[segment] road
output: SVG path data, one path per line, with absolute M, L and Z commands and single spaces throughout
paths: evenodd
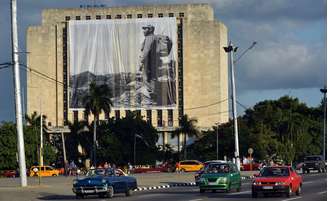
M 150 200 L 163 201 L 171 200 L 180 201 L 204 201 L 211 200 L 234 201 L 243 201 L 252 200 L 263 201 L 261 200 L 270 201 L 290 201 L 294 200 L 301 201 L 323 201 L 327 200 L 327 174 L 316 174 L 303 175 L 304 182 L 303 183 L 303 192 L 301 196 L 293 196 L 289 198 L 282 196 L 273 196 L 265 197 L 261 196 L 255 199 L 251 197 L 251 180 L 244 180 L 242 186 L 241 192 L 223 193 L 224 192 L 211 193 L 211 192 L 200 194 L 198 187 L 194 186 L 176 187 L 166 189 L 139 191 L 134 193 L 131 197 L 127 197 L 123 194 L 116 195 L 112 200 L 125 201 L 152 201 Z M 56 185 L 46 184 L 48 185 L 32 186 L 27 188 L 7 187 L 0 187 L 0 200 L 7 201 L 13 200 L 17 201 L 42 200 L 61 200 L 63 201 L 76 200 L 74 195 L 71 190 L 71 186 L 69 178 L 59 178 L 51 181 L 56 182 Z M 100 199 L 95 196 L 90 196 L 82 201 L 106 200 L 110 199 Z M 180 177 L 192 178 L 192 174 L 180 175 Z M 59 180 L 62 184 L 58 186 Z

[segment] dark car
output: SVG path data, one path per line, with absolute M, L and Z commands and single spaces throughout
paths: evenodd
M 77 198 L 82 198 L 88 195 L 97 195 L 100 197 L 111 197 L 115 196 L 113 195 L 119 193 L 124 193 L 128 196 L 132 195 L 133 190 L 137 188 L 137 181 L 134 177 L 128 176 L 118 176 L 115 174 L 113 169 L 109 168 L 110 169 L 92 169 L 87 172 L 86 178 L 82 178 L 74 180 L 73 185 L 73 191 L 76 195 Z
M 252 188 L 252 197 L 257 197 L 260 192 L 265 195 L 268 194 L 276 193 L 285 194 L 288 198 L 292 193 L 296 193 L 296 195 L 300 195 L 302 186 L 302 177 L 298 175 L 294 169 L 289 166 L 272 166 L 270 167 L 266 167 L 262 168 L 259 175 L 256 175 L 256 177 L 253 181 Z
M 321 155 L 313 155 L 311 156 L 307 156 L 304 158 L 303 167 L 303 172 L 310 173 L 310 170 L 317 170 L 319 172 L 326 172 L 326 166 L 325 161 Z

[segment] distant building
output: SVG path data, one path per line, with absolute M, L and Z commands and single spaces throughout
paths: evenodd
M 227 43 L 227 27 L 215 18 L 213 8 L 207 4 L 184 4 L 182 5 L 138 6 L 118 7 L 51 9 L 47 9 L 42 12 L 42 24 L 38 26 L 30 26 L 27 31 L 27 51 L 31 53 L 27 54 L 27 66 L 33 70 L 27 72 L 27 115 L 37 110 L 39 114 L 41 105 L 42 111 L 47 117 L 48 124 L 52 126 L 61 126 L 66 125 L 68 121 L 72 122 L 87 118 L 82 110 L 73 110 L 69 109 L 68 97 L 70 62 L 68 23 L 73 20 L 122 20 L 138 18 L 154 18 L 171 17 L 176 18 L 177 26 L 177 61 L 176 66 L 177 92 L 177 107 L 169 109 L 149 109 L 139 110 L 142 116 L 161 132 L 166 133 L 179 126 L 179 116 L 185 114 L 198 120 L 198 126 L 202 129 L 209 129 L 217 123 L 223 123 L 228 121 L 228 57 L 223 48 Z M 117 109 L 108 114 L 102 114 L 99 118 L 104 119 L 111 117 L 124 117 L 127 111 Z M 167 135 L 164 135 L 164 141 L 167 142 Z

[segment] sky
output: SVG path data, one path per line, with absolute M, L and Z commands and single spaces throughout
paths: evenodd
M 158 0 L 153 1 L 148 0 L 17 0 L 18 29 L 20 52 L 26 51 L 26 31 L 28 26 L 41 24 L 41 13 L 44 8 L 78 8 L 82 5 L 104 4 L 108 7 L 123 6 L 195 3 L 209 3 L 213 8 L 216 19 L 224 23 L 228 28 L 229 40 L 239 47 L 235 57 L 236 58 L 256 41 L 256 45 L 244 55 L 235 65 L 236 90 L 238 105 L 237 110 L 239 115 L 243 114 L 244 110 L 263 100 L 275 100 L 286 95 L 299 99 L 310 107 L 318 106 L 323 96 L 319 90 L 327 84 L 327 4 L 326 0 L 192 0 L 166 0 L 165 2 Z M 0 121 L 15 121 L 13 73 L 11 68 L 0 69 Z M 0 0 L 0 24 L 1 28 L 0 39 L 1 52 L 0 57 L 0 63 L 11 62 L 10 0 Z M 24 103 L 26 100 L 26 73 L 21 69 L 21 83 Z M 20 62 L 26 65 L 26 54 L 20 54 Z

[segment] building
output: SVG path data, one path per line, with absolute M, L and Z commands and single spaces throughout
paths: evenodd
M 140 110 L 142 116 L 161 132 L 166 133 L 179 126 L 179 116 L 185 114 L 198 120 L 198 126 L 202 129 L 209 129 L 217 123 L 227 122 L 229 117 L 228 106 L 228 57 L 223 48 L 227 43 L 227 27 L 215 18 L 213 8 L 207 4 L 185 4 L 181 5 L 142 6 L 89 8 L 47 9 L 42 12 L 42 24 L 38 26 L 30 26 L 27 31 L 27 64 L 30 69 L 27 74 L 27 115 L 35 111 L 40 112 L 40 107 L 47 118 L 49 126 L 63 126 L 69 121 L 75 121 L 87 118 L 83 111 L 70 109 L 68 103 L 68 85 L 70 62 L 67 23 L 73 20 L 122 20 L 138 18 L 156 18 L 169 17 L 176 18 L 177 26 L 177 62 L 176 67 L 177 71 L 177 105 L 174 109 L 160 110 L 156 109 Z M 104 119 L 109 116 L 122 117 L 126 116 L 126 111 L 119 109 L 107 114 L 102 114 L 99 118 Z M 165 142 L 168 136 L 164 135 Z

